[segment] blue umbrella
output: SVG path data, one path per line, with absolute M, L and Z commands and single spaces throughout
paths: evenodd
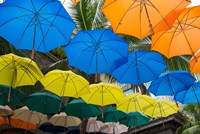
M 102 29 L 100 30 L 85 30 L 78 32 L 78 33 L 65 48 L 69 64 L 70 65 L 79 69 L 83 71 L 88 74 L 106 73 L 110 73 L 110 68 L 113 62 L 117 59 L 121 57 L 122 57 L 121 63 L 127 62 L 128 50 L 128 44 L 110 30 L 108 29 Z
M 183 71 L 168 71 L 164 73 L 160 75 L 161 76 L 157 79 L 152 81 L 148 89 L 148 91 L 157 96 L 160 95 L 175 95 L 176 93 L 187 89 L 194 83 L 195 79 L 189 72 Z
M 75 24 L 59 0 L 7 0 L 2 4 L 0 4 L 0 35 L 8 41 L 17 49 L 23 49 L 44 52 L 46 52 L 62 45 L 67 44 L 75 27 Z
M 177 93 L 176 92 L 175 99 L 181 103 L 185 104 L 198 103 L 199 105 L 200 101 L 200 82 L 196 82 L 192 85 L 191 85 L 189 89 L 181 91 Z
M 139 85 L 146 82 L 150 81 L 158 77 L 163 70 L 167 67 L 162 57 L 159 53 L 153 52 L 137 51 L 133 51 L 135 52 L 130 53 L 128 57 L 128 62 L 120 66 L 121 65 L 118 65 L 118 60 L 113 64 L 111 71 L 112 69 L 112 75 L 121 83 L 134 84 Z M 113 65 L 115 67 L 116 69 L 113 69 Z M 120 67 L 116 68 L 116 66 L 118 66 Z M 120 58 L 119 61 L 121 60 Z

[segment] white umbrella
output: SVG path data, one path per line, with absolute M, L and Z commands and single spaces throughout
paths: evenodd
M 61 114 L 56 114 L 49 119 L 49 122 L 56 126 L 70 127 L 71 126 L 77 126 L 81 124 L 81 120 L 79 118 L 72 116 L 67 116 L 67 114 L 63 112 L 59 113 Z
M 128 131 L 128 127 L 122 124 L 112 122 L 108 122 L 104 124 L 108 127 L 103 126 L 101 129 L 101 133 L 102 132 L 110 134 L 120 134 Z
M 47 115 L 43 114 L 38 112 L 32 111 L 29 110 L 28 107 L 25 106 L 16 110 L 14 110 L 14 116 L 17 118 L 22 120 L 26 122 L 37 124 L 39 125 L 40 124 L 48 121 Z
M 0 105 L 0 116 L 4 116 L 2 117 L 8 116 L 13 114 L 13 110 L 8 106 L 7 105 L 5 106 Z
M 105 125 L 103 122 L 99 121 L 96 120 L 96 117 L 92 117 L 88 119 L 88 122 L 86 128 L 86 132 L 90 133 L 91 132 L 100 132 L 100 128 Z

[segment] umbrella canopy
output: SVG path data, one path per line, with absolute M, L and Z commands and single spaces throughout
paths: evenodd
M 18 89 L 13 88 L 9 89 L 11 88 L 7 86 L 0 85 L 0 105 L 16 104 L 18 104 L 22 102 L 24 100 L 25 100 L 26 97 L 25 94 Z M 10 93 L 10 101 L 8 101 L 9 99 L 9 91 Z
M 128 127 L 122 124 L 110 122 L 105 123 L 105 125 L 106 126 L 102 127 L 101 132 L 103 132 L 109 134 L 120 134 L 124 133 L 128 131 Z
M 86 128 L 86 132 L 90 133 L 93 132 L 100 132 L 100 128 L 104 126 L 104 123 L 100 121 L 98 121 L 97 122 L 96 117 L 91 117 L 90 119 L 89 117 Z
M 131 94 L 123 98 L 117 106 L 117 109 L 128 113 L 131 112 L 143 112 L 144 108 L 151 106 L 155 103 L 155 100 L 152 98 L 146 95 L 142 95 L 139 93 L 133 93 L 135 94 Z
M 64 104 L 62 103 L 60 98 L 58 96 L 50 94 L 51 93 L 43 92 L 37 92 L 39 93 L 34 93 L 28 96 L 26 100 L 23 102 L 30 110 L 39 112 L 45 114 L 55 114 L 59 112 L 64 108 Z
M 178 108 L 176 104 L 170 101 L 166 100 L 157 100 L 154 104 L 153 106 L 147 107 L 145 108 L 143 113 L 153 118 L 160 117 L 166 117 L 173 114 L 178 112 Z
M 34 85 L 43 75 L 42 73 L 35 62 L 32 60 L 31 59 L 18 56 L 11 53 L 9 54 L 8 54 L 0 56 L 0 75 L 5 77 L 0 77 L 0 84 L 16 88 L 14 87 L 29 85 Z
M 47 52 L 57 47 L 67 44 L 75 27 L 75 24 L 59 0 L 50 0 L 40 1 L 36 0 L 28 1 L 24 0 L 14 1 L 10 0 L 6 0 L 5 2 L 0 5 L 0 13 L 1 11 L 0 19 L 1 17 L 0 24 L 0 35 L 11 43 L 15 48 L 20 49 L 32 50 L 33 49 L 37 51 L 43 52 Z
M 72 3 L 76 4 L 81 1 L 79 0 L 71 0 L 71 2 L 74 2 Z
M 98 106 L 90 104 L 87 104 L 84 100 L 80 99 L 77 99 L 73 100 L 67 104 L 66 109 L 64 111 L 68 114 L 66 115 L 73 116 L 80 118 L 93 117 L 97 115 L 100 111 L 98 107 Z
M 5 117 L 12 115 L 13 115 L 13 110 L 8 106 L 7 105 L 5 106 L 0 105 L 0 116 Z
M 109 84 L 105 83 L 101 82 L 103 83 L 93 84 L 92 84 L 89 86 L 90 90 L 90 94 L 88 94 L 80 97 L 85 101 L 85 102 L 89 104 L 93 104 L 101 106 L 103 106 L 111 104 L 118 104 L 121 100 L 121 99 L 125 97 L 125 95 L 120 87 L 113 84 Z
M 17 117 L 12 116 L 9 120 L 7 118 L 5 121 L 6 123 L 11 125 L 12 127 L 19 128 L 27 130 L 36 129 L 37 128 L 36 124 L 27 122 L 24 121 L 16 118 Z
M 191 85 L 189 89 L 181 91 L 177 93 L 176 92 L 175 98 L 176 100 L 183 104 L 188 104 L 195 103 L 199 104 L 200 102 L 200 82 L 196 82 L 192 85 Z
M 116 107 L 107 107 L 109 108 L 105 108 L 102 112 L 103 113 L 99 113 L 97 117 L 97 120 L 99 120 L 103 122 L 119 122 L 121 119 L 126 118 L 129 116 L 125 113 L 119 110 L 116 110 Z
M 59 96 L 64 96 L 77 98 L 83 95 L 90 93 L 88 86 L 89 86 L 89 82 L 81 76 L 77 75 L 71 71 L 64 71 L 58 70 L 54 70 L 47 73 L 44 78 L 40 79 L 40 81 L 43 85 L 45 88 L 45 89 L 58 95 Z
M 178 71 L 168 71 L 160 75 L 161 76 L 157 79 L 152 81 L 148 89 L 148 91 L 157 96 L 160 95 L 175 95 L 176 93 L 187 89 L 194 83 L 195 79 L 189 72 L 177 70 Z
M 195 6 L 197 7 L 186 8 L 180 15 L 176 20 L 171 29 L 166 31 L 162 31 L 158 33 L 155 34 L 152 38 L 152 47 L 151 49 L 159 52 L 166 56 L 168 58 L 170 58 L 174 56 L 183 55 L 192 55 L 197 51 L 200 49 L 200 44 L 199 46 L 200 39 L 198 35 L 200 34 L 200 6 Z
M 163 0 L 158 2 L 157 0 L 125 0 L 127 1 L 121 0 L 106 0 L 103 6 L 102 10 L 103 12 L 109 20 L 112 26 L 114 31 L 117 33 L 122 33 L 134 36 L 141 39 L 149 35 L 154 33 L 165 29 L 169 29 L 177 17 L 181 12 L 181 11 L 190 3 L 185 0 L 175 0 L 177 1 L 171 0 L 165 1 Z M 166 5 L 170 5 L 171 6 L 166 6 Z
M 193 55 L 189 62 L 190 66 L 190 72 L 195 73 L 200 73 L 200 51 L 198 51 L 194 54 L 196 55 Z
M 59 133 L 59 134 L 63 132 L 64 134 L 64 132 L 67 133 L 65 132 L 69 129 L 68 128 L 60 126 L 55 126 L 49 122 L 45 122 L 45 123 L 39 125 L 38 128 L 40 130 L 41 130 L 46 133 Z
M 128 117 L 121 120 L 120 119 L 120 123 L 125 125 L 129 127 L 133 127 L 132 126 L 136 127 L 144 125 L 149 123 L 150 119 L 150 118 L 143 114 L 139 112 L 132 112 L 127 114 L 130 115 Z
M 81 124 L 81 120 L 79 118 L 71 116 L 67 116 L 67 114 L 63 112 L 59 113 L 61 114 L 56 114 L 49 119 L 49 122 L 56 126 L 70 127 L 71 126 L 77 126 Z
M 111 30 L 107 29 L 102 29 L 98 30 L 89 30 L 85 31 L 85 30 L 78 32 L 77 34 L 70 42 L 65 48 L 66 53 L 69 64 L 70 65 L 79 69 L 83 71 L 88 74 L 107 73 L 111 73 L 110 68 L 112 64 L 116 59 L 121 58 L 122 58 L 121 63 L 127 62 L 128 50 L 128 44 L 124 41 L 118 36 L 114 34 Z
M 149 81 L 154 79 L 158 77 L 163 70 L 167 67 L 162 57 L 159 53 L 153 52 L 137 51 L 133 51 L 135 52 L 130 53 L 128 57 L 128 62 L 120 66 L 119 64 L 117 68 L 112 72 L 112 74 L 120 83 L 124 83 L 140 85 L 141 84 Z M 117 65 L 115 64 L 114 64 L 115 66 Z M 121 60 L 120 58 L 119 60 Z M 117 60 L 116 62 L 118 62 Z
M 5 120 L 1 115 L 0 117 L 0 126 L 4 124 L 5 124 Z
M 43 123 L 43 122 L 47 122 L 48 120 L 47 115 L 45 115 L 41 113 L 33 111 L 31 111 L 27 108 L 29 107 L 24 106 L 24 107 L 14 110 L 14 117 L 17 117 L 15 118 L 20 119 L 26 122 L 31 123 L 38 124 L 36 125 Z

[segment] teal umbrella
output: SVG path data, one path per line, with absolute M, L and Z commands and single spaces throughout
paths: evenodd
M 103 122 L 118 122 L 122 119 L 128 117 L 128 113 L 127 115 L 125 112 L 118 110 L 116 110 L 116 107 L 107 107 L 109 108 L 105 108 L 102 112 L 103 113 L 99 113 L 97 117 L 97 120 L 99 120 Z
M 145 115 L 140 113 L 141 112 L 132 112 L 128 114 L 129 116 L 128 117 L 121 120 L 120 119 L 120 123 L 125 125 L 129 127 L 133 126 L 136 127 L 144 125 L 149 123 L 150 119 L 150 118 Z
M 66 115 L 75 116 L 79 118 L 93 117 L 97 115 L 100 111 L 98 107 L 98 106 L 91 104 L 87 104 L 84 100 L 80 99 L 74 99 L 76 100 L 72 100 L 67 106 L 66 105 L 65 112 L 68 114 Z
M 24 103 L 30 110 L 39 112 L 45 114 L 54 114 L 58 113 L 64 108 L 64 104 L 62 103 L 60 98 L 58 96 L 45 92 L 37 92 L 39 93 L 34 93 L 28 96 L 26 100 L 25 99 Z
M 17 89 L 13 88 L 11 88 L 7 86 L 0 85 L 0 105 L 16 104 L 18 104 L 22 102 L 26 97 L 24 93 L 21 91 Z M 9 90 L 10 92 L 10 100 L 8 103 L 9 98 L 8 100 L 9 96 Z

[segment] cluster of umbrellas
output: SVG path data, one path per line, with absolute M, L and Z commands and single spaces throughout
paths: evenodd
M 199 91 L 200 85 L 192 75 L 188 72 L 179 70 L 162 72 L 166 70 L 167 66 L 163 59 L 161 53 L 168 58 L 175 56 L 188 54 L 193 56 L 190 61 L 191 72 L 199 73 L 199 50 L 200 48 L 198 44 L 200 7 L 184 8 L 190 3 L 185 0 L 177 0 L 159 1 L 151 0 L 147 1 L 119 0 L 106 0 L 102 8 L 102 12 L 106 15 L 113 28 L 113 31 L 109 29 L 87 30 L 80 31 L 70 40 L 71 35 L 75 27 L 75 23 L 64 8 L 61 2 L 57 0 L 49 0 L 43 1 L 33 0 L 29 1 L 23 0 L 19 0 L 15 2 L 11 0 L 7 0 L 0 5 L 0 36 L 7 40 L 17 49 L 32 50 L 32 59 L 34 59 L 34 51 L 46 52 L 63 45 L 70 65 L 88 74 L 99 74 L 103 73 L 110 74 L 120 83 L 140 85 L 147 82 L 151 81 L 148 91 L 156 96 L 161 95 L 167 95 L 174 96 L 174 101 L 186 104 L 191 103 L 199 103 Z M 67 127 L 81 125 L 81 118 L 97 117 L 93 122 L 102 121 L 101 125 L 96 131 L 110 133 L 120 126 L 122 128 L 127 128 L 118 124 L 137 127 L 148 123 L 151 117 L 166 117 L 178 111 L 178 105 L 169 101 L 163 100 L 156 100 L 148 96 L 136 93 L 125 96 L 121 88 L 113 84 L 101 83 L 95 84 L 91 84 L 84 78 L 70 71 L 53 70 L 44 75 L 33 60 L 17 56 L 13 54 L 0 55 L 0 85 L 0 104 L 2 105 L 22 103 L 27 106 L 13 111 L 9 108 L 3 106 L 0 115 L 5 117 L 9 115 L 15 115 L 7 121 L 12 125 L 12 120 L 21 120 L 32 125 L 23 125 L 25 129 L 35 127 L 40 124 L 49 121 L 51 125 Z M 151 49 L 158 52 L 147 52 L 139 50 L 129 53 L 128 50 L 129 45 L 115 33 L 121 33 L 130 35 L 142 39 L 153 34 Z M 18 88 L 21 86 L 34 85 L 39 80 L 47 92 L 42 92 L 34 93 L 26 97 Z M 75 99 L 66 105 L 60 97 L 72 97 Z M 47 115 L 55 114 L 48 120 Z M 109 107 L 109 105 L 116 105 L 116 107 Z M 4 123 L 6 120 L 0 118 Z M 79 101 L 77 98 L 83 98 Z M 103 109 L 101 112 L 99 106 Z

